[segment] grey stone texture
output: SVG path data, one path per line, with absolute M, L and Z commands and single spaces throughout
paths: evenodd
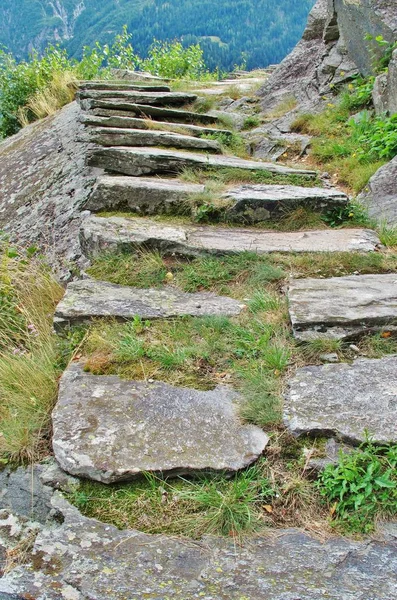
M 89 158 L 88 165 L 99 167 L 111 172 L 117 172 L 125 175 L 138 176 L 156 174 L 172 173 L 177 174 L 185 168 L 213 169 L 232 168 L 254 171 L 265 171 L 282 175 L 299 175 L 303 177 L 313 178 L 317 175 L 315 171 L 292 168 L 272 163 L 241 159 L 233 156 L 209 156 L 202 154 L 156 148 L 143 148 L 112 147 L 95 150 Z
M 220 122 L 218 117 L 213 115 L 172 108 L 152 106 L 129 102 L 121 99 L 109 100 L 83 100 L 85 109 L 91 111 L 103 110 L 113 111 L 112 115 L 117 115 L 133 117 L 147 117 L 155 120 L 188 123 L 217 124 Z
M 205 135 L 219 134 L 228 138 L 233 135 L 230 130 L 213 128 L 197 125 L 187 124 L 181 123 L 161 122 L 148 119 L 138 118 L 112 114 L 112 112 L 105 109 L 96 109 L 89 114 L 85 113 L 81 118 L 81 122 L 86 126 L 99 127 L 106 127 L 128 129 L 128 128 L 135 129 L 152 130 L 157 128 L 160 129 L 168 128 L 170 132 L 174 127 L 180 132 L 195 137 L 199 137 Z
M 119 531 L 114 527 L 83 517 L 62 498 L 54 500 L 55 508 L 64 515 L 64 521 L 58 528 L 44 530 L 37 538 L 34 549 L 33 566 L 19 567 L 0 581 L 0 591 L 17 594 L 37 600 L 167 600 L 174 597 L 184 600 L 318 600 L 328 597 L 333 600 L 393 600 L 397 594 L 397 531 L 395 526 L 386 527 L 377 539 L 363 541 L 332 537 L 324 542 L 294 529 L 270 531 L 268 536 L 257 536 L 236 546 L 235 540 L 209 537 L 197 542 L 159 535 L 147 535 L 133 530 Z M 48 565 L 57 565 L 52 570 Z
M 397 274 L 369 275 L 351 276 L 320 279 L 297 279 L 290 282 L 288 293 L 290 316 L 295 337 L 302 340 L 322 339 L 353 339 L 369 332 L 396 329 L 397 321 Z
M 54 490 L 49 486 L 43 483 L 40 477 L 43 467 L 40 465 L 36 465 L 32 468 L 26 468 L 20 467 L 13 471 L 8 468 L 0 472 L 0 510 L 7 510 L 17 515 L 25 517 L 41 523 L 45 523 L 51 510 L 51 498 Z
M 163 213 L 186 213 L 187 204 L 191 194 L 199 194 L 205 191 L 205 185 L 186 183 L 174 179 L 148 178 L 138 178 L 123 176 L 101 176 L 98 180 L 93 192 L 84 208 L 96 212 L 106 209 L 111 210 L 129 210 L 146 215 L 151 215 Z
M 58 327 L 88 322 L 93 318 L 106 317 L 112 317 L 121 320 L 128 320 L 138 316 L 144 319 L 166 318 L 189 315 L 194 316 L 223 315 L 232 316 L 239 315 L 245 306 L 229 297 L 218 296 L 214 293 L 202 292 L 191 294 L 182 292 L 171 286 L 153 289 L 141 289 L 113 284 L 92 279 L 85 279 L 69 283 L 64 297 L 58 305 L 55 312 L 54 324 Z
M 135 84 L 109 80 L 110 81 L 101 80 L 96 81 L 90 81 L 80 82 L 79 89 L 84 91 L 91 90 L 97 91 L 104 90 L 108 90 L 142 92 L 171 92 L 171 88 L 165 85 Z
M 286 212 L 299 207 L 304 207 L 321 213 L 325 211 L 344 206 L 348 203 L 348 197 L 344 193 L 337 190 L 321 188 L 309 188 L 285 185 L 244 185 L 237 188 L 232 188 L 224 197 L 233 202 L 232 206 L 226 210 L 227 217 L 240 222 L 253 223 L 272 219 L 276 220 L 284 216 Z
M 145 92 L 118 90 L 90 90 L 79 90 L 77 97 L 81 101 L 83 106 L 85 106 L 84 100 L 97 100 L 112 101 L 115 99 L 121 99 L 121 101 L 135 104 L 157 106 L 180 106 L 194 102 L 198 97 L 193 94 L 166 92 Z
M 352 251 L 370 252 L 376 250 L 381 243 L 373 231 L 358 229 L 337 229 L 290 232 L 281 232 L 239 228 L 233 229 L 225 227 L 170 225 L 142 218 L 102 217 L 90 216 L 84 220 L 80 233 L 80 241 L 83 252 L 88 256 L 95 256 L 104 251 L 129 251 L 144 247 L 186 256 L 195 256 L 207 253 L 222 255 L 248 251 L 264 254 L 272 252 L 329 252 Z
M 169 147 L 181 149 L 186 149 L 199 150 L 211 153 L 222 154 L 222 148 L 218 141 L 203 139 L 187 135 L 163 131 L 155 130 L 130 129 L 112 128 L 106 128 L 96 128 L 89 130 L 89 138 L 91 142 L 107 147 L 111 146 L 140 147 L 158 146 L 163 147 Z
M 115 376 L 97 376 L 84 372 L 82 364 L 74 363 L 66 370 L 61 379 L 58 402 L 53 412 L 53 445 L 55 456 L 62 469 L 71 474 L 107 483 L 128 480 L 143 472 L 186 474 L 196 472 L 218 471 L 235 472 L 250 465 L 261 455 L 269 440 L 265 433 L 256 426 L 242 424 L 238 416 L 239 395 L 228 387 L 219 386 L 212 391 L 205 391 L 176 387 L 161 382 L 125 381 Z
M 358 197 L 358 201 L 365 205 L 368 209 L 369 215 L 392 226 L 397 224 L 397 157 L 396 157 L 380 168 L 373 176 L 370 180 L 367 186 Z
M 84 164 L 89 145 L 78 140 L 85 128 L 79 123 L 80 109 L 76 103 L 72 103 L 54 115 L 28 126 L 15 135 L 0 143 L 0 228 L 10 235 L 11 239 L 24 246 L 38 246 L 46 255 L 47 260 L 61 278 L 70 278 L 70 264 L 74 262 L 83 267 L 78 240 L 78 233 L 82 217 L 81 211 L 92 190 L 97 173 Z
M 342 440 L 355 444 L 365 441 L 367 431 L 375 443 L 397 443 L 397 356 L 386 356 L 381 359 L 359 359 L 350 364 L 346 363 L 304 367 L 297 370 L 294 376 L 289 382 L 284 404 L 284 423 L 294 435 L 308 434 L 335 435 Z

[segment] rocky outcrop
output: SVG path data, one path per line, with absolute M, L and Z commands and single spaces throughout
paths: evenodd
M 209 536 L 198 542 L 161 535 L 149 535 L 133 530 L 120 531 L 115 527 L 84 517 L 63 499 L 58 497 L 53 500 L 55 510 L 62 515 L 62 523 L 55 528 L 43 530 L 34 544 L 32 565 L 17 568 L 0 581 L 0 593 L 18 594 L 25 599 L 46 600 L 119 600 L 125 598 L 159 600 L 178 598 L 185 600 L 212 600 L 224 598 L 230 600 L 317 600 L 327 597 L 340 600 L 390 600 L 396 597 L 397 539 L 396 525 L 385 525 L 377 540 L 358 541 L 332 536 L 324 542 L 297 530 L 279 530 L 268 536 L 255 536 L 247 542 L 236 543 L 234 539 Z
M 397 39 L 397 6 L 395 0 L 318 0 L 309 17 L 307 26 L 302 39 L 292 52 L 280 65 L 265 84 L 260 93 L 263 109 L 268 111 L 287 98 L 295 98 L 298 104 L 312 107 L 319 103 L 321 97 L 348 80 L 357 73 L 369 74 L 373 71 L 374 56 L 380 55 L 381 50 L 376 42 L 368 42 L 365 35 L 380 36 L 391 42 Z
M 372 95 L 376 112 L 379 114 L 386 112 L 391 115 L 397 113 L 397 48 L 393 53 L 392 58 L 389 64 L 387 72 L 380 75 L 376 78 Z
M 83 215 L 82 209 L 92 190 L 97 173 L 86 166 L 85 161 L 89 143 L 77 140 L 82 138 L 83 126 L 79 123 L 80 109 L 76 103 L 72 103 L 55 115 L 26 127 L 16 135 L 0 143 L 0 227 L 14 240 L 24 246 L 39 246 L 45 253 L 49 262 L 62 278 L 67 279 L 71 276 L 69 271 L 72 261 L 82 266 L 81 254 L 78 241 L 78 233 Z

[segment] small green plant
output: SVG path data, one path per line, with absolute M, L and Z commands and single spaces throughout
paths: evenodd
M 322 216 L 322 220 L 331 227 L 339 227 L 345 225 L 350 225 L 371 226 L 372 224 L 369 218 L 366 208 L 357 202 L 350 202 L 347 206 L 336 208 L 328 211 Z
M 345 531 L 370 533 L 374 528 L 374 522 L 377 517 L 395 516 L 397 512 L 397 446 L 383 447 L 375 446 L 371 441 L 367 441 L 359 450 L 351 454 L 342 454 L 337 465 L 328 466 L 320 476 L 317 485 L 321 494 L 331 506 L 335 517 L 334 523 Z
M 259 117 L 255 115 L 251 115 L 244 120 L 243 126 L 243 130 L 248 130 L 253 129 L 260 126 L 261 122 Z

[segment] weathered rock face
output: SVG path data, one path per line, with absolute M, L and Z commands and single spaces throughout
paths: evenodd
M 274 252 L 329 252 L 352 251 L 370 252 L 376 250 L 381 243 L 373 231 L 358 229 L 337 229 L 290 232 L 284 232 L 237 228 L 233 230 L 225 227 L 171 226 L 141 218 L 129 218 L 114 217 L 106 218 L 92 216 L 83 221 L 80 235 L 81 245 L 87 256 L 96 256 L 103 251 L 129 251 L 144 247 L 186 256 L 195 256 L 205 253 L 222 255 L 248 251 L 263 254 Z
M 397 156 L 393 160 L 383 166 L 375 173 L 362 193 L 358 197 L 358 201 L 367 207 L 370 216 L 392 225 L 397 224 Z
M 189 315 L 194 316 L 223 315 L 228 316 L 237 316 L 245 306 L 231 298 L 205 292 L 192 294 L 182 292 L 173 287 L 167 287 L 156 289 L 141 289 L 88 279 L 69 283 L 64 297 L 56 308 L 54 323 L 57 327 L 82 323 L 98 317 L 112 317 L 119 320 L 132 319 L 137 316 L 146 319 L 166 318 Z
M 309 17 L 308 24 L 302 39 L 291 53 L 274 72 L 260 92 L 263 110 L 267 111 L 289 96 L 295 98 L 300 105 L 313 108 L 321 101 L 321 96 L 330 92 L 331 88 L 349 80 L 357 71 L 366 74 L 372 73 L 374 56 L 379 55 L 381 51 L 375 41 L 371 43 L 364 38 L 368 33 L 375 37 L 380 35 L 390 42 L 397 40 L 397 7 L 396 0 L 318 0 Z
M 193 102 L 197 99 L 197 95 L 191 94 L 164 92 L 144 92 L 120 90 L 95 90 L 87 89 L 79 91 L 78 96 L 84 105 L 84 100 L 107 100 L 111 101 L 119 98 L 125 102 L 144 105 L 159 106 L 180 106 Z
M 10 234 L 11 238 L 26 246 L 37 245 L 45 252 L 51 265 L 66 279 L 69 275 L 69 261 L 80 261 L 81 255 L 78 240 L 78 232 L 81 222 L 81 210 L 89 196 L 95 181 L 96 172 L 85 165 L 86 154 L 89 147 L 88 143 L 76 141 L 83 132 L 83 127 L 79 122 L 80 109 L 76 103 L 72 103 L 55 115 L 27 127 L 14 136 L 0 143 L 0 228 Z
M 215 390 L 207 392 L 184 388 L 177 388 L 161 382 L 124 381 L 115 376 L 96 376 L 84 372 L 81 364 L 72 364 L 64 374 L 61 380 L 58 402 L 53 413 L 53 444 L 55 456 L 62 468 L 73 475 L 81 476 L 108 483 L 129 479 L 142 472 L 183 473 L 202 471 L 225 471 L 234 472 L 248 466 L 261 455 L 268 442 L 268 437 L 256 426 L 242 424 L 237 414 L 238 393 L 226 387 L 218 386 Z
M 350 365 L 345 363 L 320 366 L 311 366 L 298 369 L 294 377 L 290 382 L 284 405 L 284 423 L 295 434 L 335 434 L 342 439 L 357 444 L 365 441 L 367 431 L 376 443 L 397 443 L 397 356 L 389 356 L 378 360 L 359 359 Z
M 342 538 L 331 538 L 324 543 L 296 530 L 279 531 L 268 537 L 255 537 L 237 547 L 233 540 L 210 537 L 195 543 L 159 535 L 147 535 L 133 530 L 119 531 L 114 527 L 83 517 L 62 498 L 55 498 L 54 507 L 63 517 L 63 523 L 59 527 L 43 531 L 36 540 L 33 561 L 35 565 L 17 568 L 0 581 L 0 591 L 43 600 L 120 600 L 124 598 L 159 600 L 179 597 L 184 600 L 249 600 L 316 600 L 327 597 L 340 600 L 392 600 L 397 594 L 395 573 L 397 568 L 397 532 L 395 526 L 389 525 L 379 539 L 361 542 Z
M 376 112 L 379 114 L 386 112 L 392 115 L 393 114 L 397 113 L 397 49 L 393 53 L 392 58 L 389 64 L 387 73 L 384 73 L 378 76 L 375 81 L 372 97 Z
M 372 331 L 379 331 L 397 328 L 397 274 L 374 275 L 351 276 L 322 279 L 300 279 L 291 281 L 288 293 L 290 315 L 295 337 L 302 340 L 325 339 L 351 339 Z

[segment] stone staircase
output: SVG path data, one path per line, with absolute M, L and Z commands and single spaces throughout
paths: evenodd
M 135 252 L 148 249 L 183 258 L 242 253 L 314 253 L 354 252 L 371 253 L 382 247 L 375 232 L 357 228 L 284 231 L 247 227 L 259 222 L 277 223 L 286 211 L 304 207 L 319 213 L 348 205 L 348 196 L 338 190 L 308 185 L 316 182 L 316 172 L 228 155 L 214 134 L 232 138 L 235 133 L 225 126 L 217 113 L 194 112 L 195 93 L 175 93 L 163 83 L 83 82 L 78 93 L 87 134 L 93 145 L 87 164 L 104 169 L 85 208 L 93 213 L 112 212 L 111 216 L 91 213 L 83 222 L 80 234 L 81 248 L 88 260 L 109 251 Z M 395 534 L 385 530 L 383 542 L 362 543 L 335 538 L 324 544 L 305 534 L 288 529 L 274 538 L 256 537 L 236 550 L 235 542 L 210 538 L 202 545 L 164 536 L 149 536 L 133 531 L 124 532 L 84 517 L 59 497 L 53 504 L 64 520 L 58 529 L 44 531 L 34 547 L 48 567 L 36 574 L 21 570 L 3 591 L 31 597 L 50 599 L 158 598 L 260 600 L 295 598 L 315 600 L 321 597 L 392 600 L 396 586 L 391 583 L 395 559 Z M 130 381 L 114 376 L 98 376 L 84 371 L 84 364 L 73 361 L 62 377 L 58 403 L 53 414 L 53 447 L 58 464 L 70 474 L 108 484 L 126 481 L 144 472 L 167 474 L 234 473 L 251 465 L 265 451 L 269 438 L 261 428 L 242 422 L 237 409 L 241 401 L 240 394 L 224 384 L 208 391 L 173 386 L 157 380 Z M 299 368 L 289 379 L 283 412 L 284 426 L 295 435 L 334 436 L 351 444 L 359 445 L 367 428 L 380 443 L 397 442 L 397 379 L 396 356 L 378 360 L 361 359 L 351 363 Z M 397 323 L 397 275 L 386 275 L 291 280 L 288 288 L 289 310 L 294 336 L 301 341 L 325 339 L 353 340 L 367 331 L 389 332 Z M 57 330 L 110 317 L 118 321 L 163 319 L 187 317 L 238 316 L 246 310 L 245 303 L 209 292 L 185 293 L 170 285 L 152 289 L 139 289 L 86 278 L 69 284 L 53 320 Z M 170 216 L 184 214 L 191 197 L 206 193 L 206 183 L 188 183 L 179 177 L 185 168 L 214 173 L 229 169 L 278 177 L 274 184 L 229 184 L 219 192 L 224 219 L 240 227 L 173 221 Z M 290 177 L 298 178 L 302 185 L 291 185 Z M 201 93 L 215 94 L 217 86 Z

